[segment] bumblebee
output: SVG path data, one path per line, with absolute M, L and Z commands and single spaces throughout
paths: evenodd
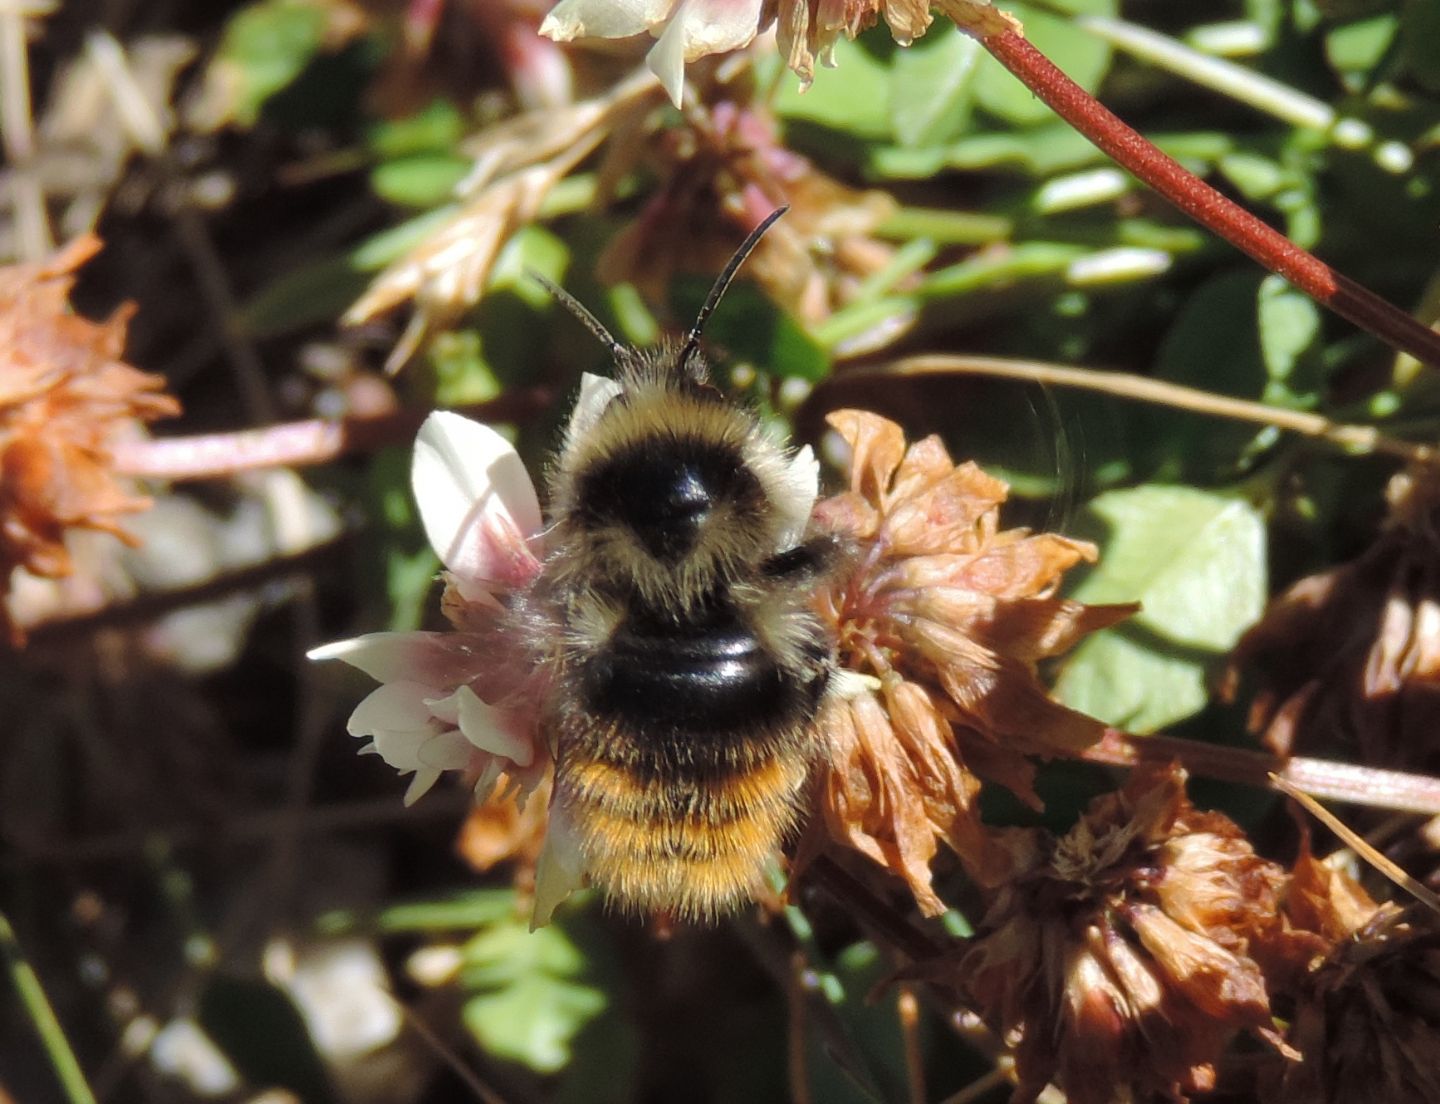
M 810 594 L 834 558 L 831 538 L 808 532 L 819 468 L 808 448 L 796 454 L 765 432 L 755 415 L 713 387 L 700 346 L 701 330 L 744 259 L 783 208 L 766 219 L 732 257 L 684 340 L 645 350 L 624 346 L 568 294 L 550 284 L 550 291 L 608 347 L 614 363 L 614 380 L 588 379 L 549 481 L 549 556 L 525 606 L 535 638 L 550 641 L 543 661 L 554 687 L 546 719 L 555 765 L 552 823 L 563 817 L 591 880 L 620 909 L 694 919 L 710 919 L 754 896 L 767 860 L 795 826 L 815 758 L 814 720 L 834 679 L 834 642 L 810 608 Z

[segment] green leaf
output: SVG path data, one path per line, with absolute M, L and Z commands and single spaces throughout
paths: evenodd
M 605 992 L 586 981 L 586 958 L 559 925 L 554 924 L 530 933 L 522 920 L 503 921 L 473 937 L 464 947 L 461 985 L 468 995 L 462 1011 L 463 1021 L 475 1040 L 488 1054 L 524 1065 L 539 1073 L 550 1074 L 564 1069 L 571 1057 L 572 1042 L 582 1029 L 604 1012 L 610 1000 Z
M 360 296 L 369 281 L 367 275 L 356 268 L 351 258 L 346 256 L 327 256 L 310 261 L 297 268 L 280 274 L 259 289 L 241 308 L 240 317 L 246 334 L 255 338 L 271 338 L 323 323 L 331 323 Z
M 1112 48 L 1108 43 L 1081 31 L 1063 14 L 1056 14 L 1051 8 L 1075 14 L 1114 16 L 1118 10 L 1117 0 L 1056 0 L 1044 7 L 1018 2 L 1007 5 L 1024 25 L 1026 39 L 1084 89 L 1094 92 L 1111 64 Z M 975 92 L 978 103 L 987 111 L 1013 124 L 1024 126 L 1051 121 L 1055 117 L 1050 108 L 996 60 L 987 56 L 982 60 L 975 78 Z
M 705 327 L 706 345 L 730 363 L 747 362 L 766 374 L 783 377 L 796 377 L 813 382 L 823 379 L 830 373 L 830 361 L 824 347 L 753 283 L 741 282 L 733 285 Z M 676 282 L 672 295 L 677 317 L 694 318 L 711 286 L 710 278 L 681 277 Z
M 1264 401 L 1295 407 L 1313 407 L 1318 403 L 1322 369 L 1321 352 L 1322 320 L 1320 309 L 1312 299 L 1279 277 L 1271 275 L 1262 281 L 1258 295 L 1258 318 L 1261 353 L 1269 379 L 1263 394 Z
M 466 122 L 460 112 L 450 101 L 437 98 L 415 113 L 404 118 L 380 121 L 373 126 L 367 135 L 366 143 L 377 158 L 385 160 L 427 153 L 452 153 L 466 132 Z
M 838 71 L 820 70 L 811 88 L 802 91 L 792 74 L 782 73 L 772 107 L 782 119 L 811 122 L 861 138 L 888 138 L 891 130 L 889 112 L 890 73 L 886 63 L 858 44 L 842 38 L 836 43 L 834 55 Z
M 1399 19 L 1393 14 L 1380 14 L 1337 27 L 1330 31 L 1325 37 L 1325 53 L 1330 64 L 1342 77 L 1355 79 L 1357 86 L 1383 60 L 1390 48 L 1400 27 Z
M 954 24 L 935 28 L 909 48 L 897 51 L 892 64 L 889 97 L 889 115 L 894 138 L 901 146 L 912 147 L 948 141 L 963 131 L 969 122 L 974 93 L 974 76 L 984 51 L 977 40 L 962 33 Z
M 246 126 L 254 124 L 266 100 L 292 83 L 321 49 L 328 17 L 322 7 L 308 0 L 262 0 L 241 9 L 228 22 L 211 66 L 211 83 L 226 90 L 229 101 L 229 117 Z
M 1260 345 L 1257 313 L 1260 278 L 1250 270 L 1223 273 L 1207 281 L 1188 297 L 1161 344 L 1154 374 L 1168 381 L 1250 400 L 1260 400 L 1269 381 Z M 1178 479 L 1184 476 L 1211 479 L 1232 475 L 1257 433 L 1254 427 L 1164 408 L 1132 406 L 1123 414 L 1135 437 L 1134 455 L 1140 471 L 1150 473 L 1152 478 Z
M 1054 688 L 1058 698 L 1069 706 L 1134 732 L 1153 732 L 1199 711 L 1208 700 L 1207 672 L 1262 613 L 1266 595 L 1266 537 L 1263 519 L 1251 505 L 1237 498 L 1182 486 L 1145 485 L 1101 495 L 1090 504 L 1080 527 L 1100 537 L 1102 552 L 1099 564 L 1076 588 L 1073 597 L 1091 603 L 1141 601 L 1142 609 L 1131 621 L 1093 636 L 1080 645 L 1066 663 Z
M 371 171 L 371 186 L 381 198 L 397 205 L 425 209 L 449 199 L 455 188 L 471 169 L 472 164 L 469 160 L 446 154 L 420 154 L 383 162 Z
M 331 936 L 372 931 L 386 935 L 430 934 L 457 931 L 473 932 L 476 928 L 515 917 L 517 895 L 512 888 L 481 888 L 433 899 L 407 902 L 388 906 L 373 914 L 342 911 L 324 914 L 317 923 L 317 930 L 324 935 Z
M 434 402 L 438 405 L 448 407 L 488 401 L 497 397 L 503 388 L 485 354 L 481 333 L 472 329 L 458 329 L 437 334 L 426 349 L 425 360 L 435 377 Z

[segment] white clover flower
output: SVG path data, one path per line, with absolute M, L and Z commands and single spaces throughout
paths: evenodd
M 508 636 L 497 595 L 527 585 L 540 570 L 541 514 L 535 489 L 516 451 L 496 431 L 452 413 L 436 412 L 425 421 L 416 440 L 411 481 L 427 536 L 447 569 L 449 583 L 471 609 L 466 632 L 377 632 L 313 649 L 311 660 L 341 659 L 383 684 L 361 702 L 347 722 L 350 735 L 371 739 L 362 751 L 380 755 L 389 766 L 414 777 L 404 798 L 408 806 L 420 797 L 449 769 L 473 775 L 477 800 L 487 797 L 503 772 L 522 796 L 534 788 L 549 761 L 538 735 L 538 703 L 524 694 L 526 672 L 515 669 L 522 650 Z
M 657 40 L 645 59 L 677 108 L 681 105 L 685 64 L 705 56 L 739 49 L 753 41 L 761 25 L 765 0 L 560 0 L 543 21 L 539 32 L 556 41 L 569 41 L 582 38 L 624 38 L 647 32 Z

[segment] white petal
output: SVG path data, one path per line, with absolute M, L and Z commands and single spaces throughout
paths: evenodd
M 417 769 L 402 801 L 406 807 L 411 806 L 431 788 L 439 778 L 442 772 L 432 768 Z
M 736 50 L 749 44 L 757 34 L 763 0 L 685 0 L 683 12 L 678 12 L 674 19 L 684 24 L 684 56 L 686 61 L 693 61 L 708 55 Z
M 549 923 L 557 906 L 584 882 L 584 864 L 579 837 L 562 805 L 552 802 L 544 843 L 536 868 L 534 905 L 530 927 L 532 931 Z
M 425 741 L 418 749 L 417 758 L 421 766 L 442 770 L 464 770 L 470 765 L 474 747 L 457 731 L 450 730 L 436 735 Z
M 556 41 L 568 41 L 585 37 L 617 38 L 630 36 L 652 29 L 669 17 L 676 0 L 562 0 L 547 14 L 538 32 Z
M 646 65 L 655 75 L 677 109 L 681 107 L 684 82 L 685 48 L 685 26 L 684 5 L 687 0 L 680 0 L 682 5 L 646 56 Z
M 776 492 L 776 502 L 785 526 L 779 550 L 792 548 L 801 541 L 808 526 L 819 490 L 819 462 L 810 446 L 806 445 L 795 453 L 786 467 L 781 485 Z
M 510 730 L 510 718 L 502 711 L 486 703 L 468 686 L 461 686 L 456 694 L 460 730 L 471 744 L 480 749 L 505 758 L 522 767 L 530 765 L 534 760 L 534 748 L 531 742 Z
M 353 736 L 376 736 L 388 732 L 409 733 L 433 731 L 433 720 L 424 699 L 436 697 L 435 689 L 420 683 L 405 681 L 396 681 L 380 686 L 361 701 L 352 714 L 347 724 L 347 731 Z
M 594 426 L 612 399 L 621 394 L 622 388 L 615 380 L 585 372 L 581 378 L 580 390 L 569 423 L 566 436 L 567 449 L 583 438 Z
M 426 766 L 420 759 L 420 750 L 434 735 L 433 728 L 419 731 L 387 731 L 377 733 L 369 747 L 389 766 L 403 774 Z
M 511 557 L 496 548 L 491 533 L 506 523 L 524 537 L 534 536 L 541 528 L 541 514 L 534 486 L 514 448 L 493 429 L 451 412 L 437 411 L 428 416 L 418 434 L 412 464 L 412 486 L 429 542 L 449 569 L 465 580 L 496 578 Z
M 438 661 L 452 659 L 455 652 L 454 633 L 418 632 L 383 632 L 373 633 L 316 647 L 307 653 L 307 658 L 313 661 L 340 660 L 360 670 L 380 683 L 403 680 L 416 681 L 435 669 Z

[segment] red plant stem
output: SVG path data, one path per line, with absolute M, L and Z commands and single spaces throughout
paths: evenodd
M 428 412 L 403 410 L 379 415 L 332 420 L 314 419 L 233 432 L 123 442 L 113 447 L 113 470 L 123 475 L 179 481 L 228 477 L 242 471 L 281 467 L 301 467 L 329 462 L 349 453 L 367 453 L 384 446 L 411 442 Z M 522 420 L 547 406 L 552 399 L 548 389 L 532 388 L 507 393 L 493 401 L 457 408 L 459 412 L 481 420 L 503 422 Z
M 1389 344 L 1434 367 L 1440 367 L 1440 334 L 1329 266 L 1196 177 L 1122 121 L 1064 73 L 1014 29 L 979 37 L 993 56 L 1053 110 L 1111 158 L 1162 195 L 1176 207 L 1324 305 Z
M 1189 772 L 1211 779 L 1274 789 L 1269 777 L 1271 772 L 1313 797 L 1375 808 L 1440 816 L 1440 778 L 1304 757 L 1284 759 L 1264 752 L 1161 736 L 1135 736 L 1110 727 L 1100 742 L 1080 752 L 1079 759 L 1129 768 L 1142 762 L 1178 760 Z

